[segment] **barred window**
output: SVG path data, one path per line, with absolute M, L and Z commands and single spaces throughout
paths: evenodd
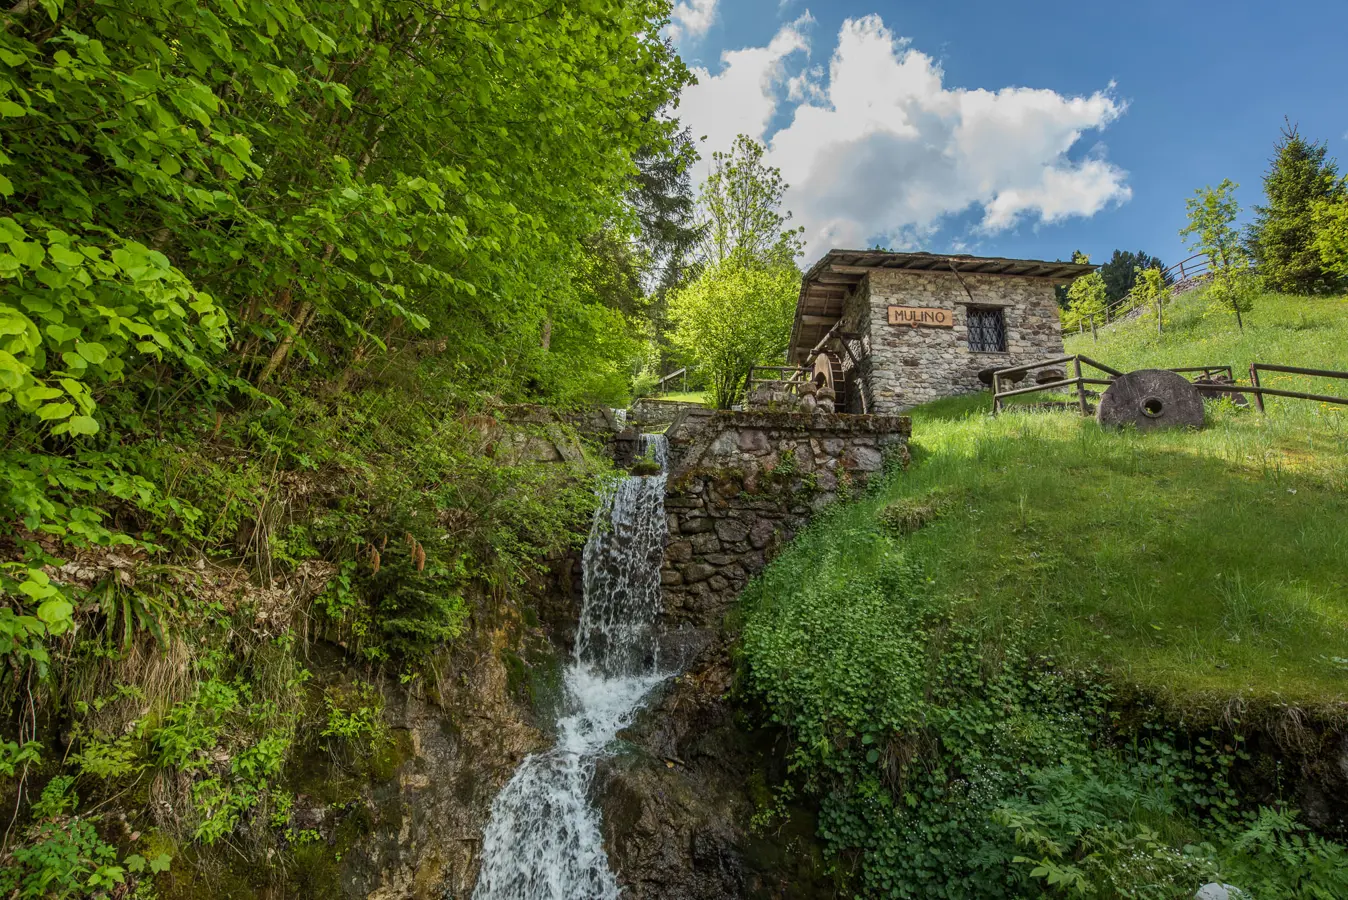
M 999 308 L 967 308 L 968 344 L 971 350 L 977 352 L 1005 352 L 1007 348 L 1003 310 Z

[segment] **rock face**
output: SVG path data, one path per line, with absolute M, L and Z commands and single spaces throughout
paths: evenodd
M 745 712 L 733 703 L 732 635 L 725 630 L 726 613 L 743 587 L 817 511 L 883 471 L 888 460 L 903 464 L 910 427 L 908 418 L 888 417 L 721 412 L 683 417 L 669 428 L 672 463 L 666 504 L 670 528 L 662 572 L 666 640 L 663 654 L 684 673 L 665 686 L 624 736 L 632 749 L 604 763 L 597 784 L 610 863 L 629 896 L 638 900 L 729 900 L 733 898 L 818 898 L 838 896 L 838 886 L 827 878 L 811 817 L 798 809 L 768 834 L 757 834 L 750 820 L 771 802 L 768 786 L 779 763 L 770 731 L 752 729 Z
M 442 679 L 435 703 L 403 694 L 386 715 L 405 746 L 405 754 L 392 779 L 372 788 L 365 800 L 372 809 L 372 832 L 343 859 L 342 896 L 386 900 L 398 898 L 468 897 L 477 875 L 481 836 L 493 799 L 525 756 L 547 744 L 546 737 L 532 725 L 512 694 L 509 671 L 496 653 L 488 652 L 466 661 L 461 671 Z

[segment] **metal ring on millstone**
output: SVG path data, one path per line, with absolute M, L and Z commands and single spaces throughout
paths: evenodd
M 1103 426 L 1120 426 L 1131 424 L 1142 430 L 1181 427 L 1201 428 L 1205 421 L 1203 401 L 1199 390 L 1181 375 L 1164 370 L 1148 369 L 1132 372 L 1116 378 L 1101 398 L 1097 412 L 1097 422 Z

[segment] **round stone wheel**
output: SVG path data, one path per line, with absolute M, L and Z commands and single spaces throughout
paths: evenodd
M 1097 411 L 1097 420 L 1100 425 L 1118 427 L 1131 424 L 1142 430 L 1183 427 L 1201 428 L 1205 421 L 1203 401 L 1199 390 L 1179 374 L 1163 370 L 1147 369 L 1129 373 L 1115 379 L 1102 396 Z

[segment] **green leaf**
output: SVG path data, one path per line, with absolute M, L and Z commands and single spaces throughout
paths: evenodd
M 54 243 L 49 246 L 47 251 L 51 258 L 56 262 L 63 265 L 72 267 L 81 266 L 85 262 L 85 258 L 83 254 L 74 251 L 63 245 Z
M 91 435 L 99 432 L 99 426 L 96 420 L 90 416 L 84 415 L 70 417 L 68 424 L 69 433 L 77 435 Z
M 98 342 L 91 341 L 77 343 L 76 350 L 80 356 L 90 363 L 97 365 L 103 363 L 108 357 L 108 352 L 105 346 Z
M 39 418 L 45 421 L 68 418 L 75 410 L 74 404 L 67 402 L 61 402 L 59 403 L 48 403 L 44 405 L 37 410 L 37 414 Z
M 27 115 L 27 110 L 23 107 L 11 100 L 0 100 L 0 117 L 21 117 Z
M 39 607 L 36 614 L 38 619 L 42 621 L 53 634 L 62 634 L 72 623 L 73 606 L 66 600 L 62 598 L 55 598 L 43 602 Z
M 151 872 L 156 874 L 170 870 L 171 856 L 166 853 L 161 853 L 149 861 L 150 868 Z

